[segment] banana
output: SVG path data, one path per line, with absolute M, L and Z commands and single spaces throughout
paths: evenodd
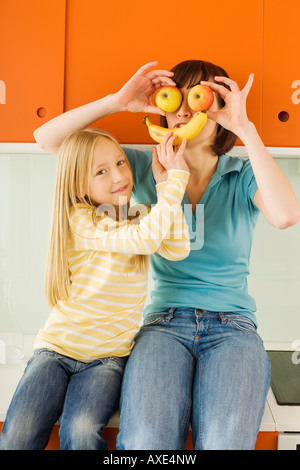
M 172 133 L 178 135 L 174 142 L 174 146 L 180 145 L 183 139 L 192 140 L 201 132 L 205 125 L 207 121 L 207 115 L 205 111 L 203 111 L 193 116 L 193 117 L 188 123 L 183 126 L 179 128 L 165 128 L 151 123 L 149 116 L 144 117 L 144 123 L 148 126 L 148 130 L 150 135 L 156 142 L 161 143 L 168 132 L 169 134 L 170 130 Z

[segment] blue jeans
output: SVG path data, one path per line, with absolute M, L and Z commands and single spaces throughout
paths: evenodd
M 178 450 L 184 448 L 190 422 L 192 427 L 194 449 L 253 449 L 263 414 L 268 390 L 270 385 L 270 361 L 253 322 L 244 316 L 231 313 L 206 312 L 197 309 L 187 308 L 185 309 L 171 309 L 162 314 L 152 315 L 149 323 L 142 327 L 136 338 L 136 343 L 126 365 L 123 380 L 121 399 L 120 431 L 117 440 L 118 449 Z
M 126 358 L 110 357 L 97 360 L 90 363 L 85 363 L 74 360 L 47 349 L 36 350 L 29 362 L 12 399 L 0 437 L 0 450 L 40 450 L 46 447 L 54 424 L 59 418 L 60 428 L 60 442 L 62 450 L 87 450 L 106 449 L 107 444 L 101 437 L 102 430 L 119 404 L 120 387 Z

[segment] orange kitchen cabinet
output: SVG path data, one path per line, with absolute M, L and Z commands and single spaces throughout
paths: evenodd
M 253 0 L 246 2 L 234 0 L 200 3 L 195 0 L 183 5 L 182 1 L 164 2 L 154 0 L 147 5 L 139 0 L 106 2 L 95 0 L 67 0 L 66 33 L 65 106 L 66 111 L 117 91 L 141 65 L 154 60 L 159 60 L 159 67 L 169 69 L 178 62 L 188 59 L 202 59 L 214 62 L 226 69 L 230 76 L 238 82 L 241 87 L 245 84 L 250 73 L 254 71 L 255 77 L 254 84 L 248 99 L 248 115 L 255 123 L 260 132 L 261 126 L 261 111 L 263 43 L 263 0 Z M 95 124 L 111 132 L 122 143 L 152 143 L 143 120 L 143 114 L 120 113 L 105 118 Z M 158 122 L 159 118 L 153 115 L 153 121 Z
M 278 436 L 278 432 L 272 431 L 268 432 L 268 431 L 265 432 L 259 432 L 257 438 L 256 444 L 255 446 L 255 450 L 277 450 Z
M 299 0 L 265 0 L 264 27 L 264 57 L 263 80 L 263 102 L 262 135 L 264 143 L 269 146 L 288 147 L 300 147 L 300 141 L 300 63 L 299 59 L 300 43 L 299 28 L 300 6 Z
M 1 18 L 0 39 L 1 52 L 0 69 L 0 142 L 34 142 L 33 131 L 45 122 L 63 111 L 65 32 L 65 0 L 19 0 L 9 1 L 1 1 L 0 14 Z

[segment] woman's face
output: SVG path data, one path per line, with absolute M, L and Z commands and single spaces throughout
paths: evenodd
M 180 107 L 174 112 L 166 114 L 168 128 L 173 128 L 179 127 L 186 124 L 197 112 L 193 111 L 189 106 L 187 100 L 188 94 L 192 87 L 188 88 L 184 87 L 180 89 L 182 96 L 182 101 Z M 211 145 L 214 141 L 217 133 L 218 124 L 214 121 L 209 118 L 204 128 L 200 134 L 196 138 L 189 142 L 188 141 L 188 145 L 192 144 L 201 143 L 206 143 Z M 215 99 L 210 109 L 212 111 L 217 111 L 220 107 L 216 96 L 214 92 Z

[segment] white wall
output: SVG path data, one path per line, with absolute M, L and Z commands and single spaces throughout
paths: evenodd
M 255 297 L 257 305 L 257 317 L 259 325 L 259 332 L 265 341 L 273 341 L 292 342 L 300 339 L 300 222 L 295 226 L 285 230 L 278 230 L 269 225 L 261 215 L 256 228 L 253 244 L 250 269 L 249 286 L 249 292 Z M 294 159 L 290 158 L 282 159 L 277 158 L 276 161 L 289 180 L 296 194 L 298 200 L 300 203 L 300 159 Z

